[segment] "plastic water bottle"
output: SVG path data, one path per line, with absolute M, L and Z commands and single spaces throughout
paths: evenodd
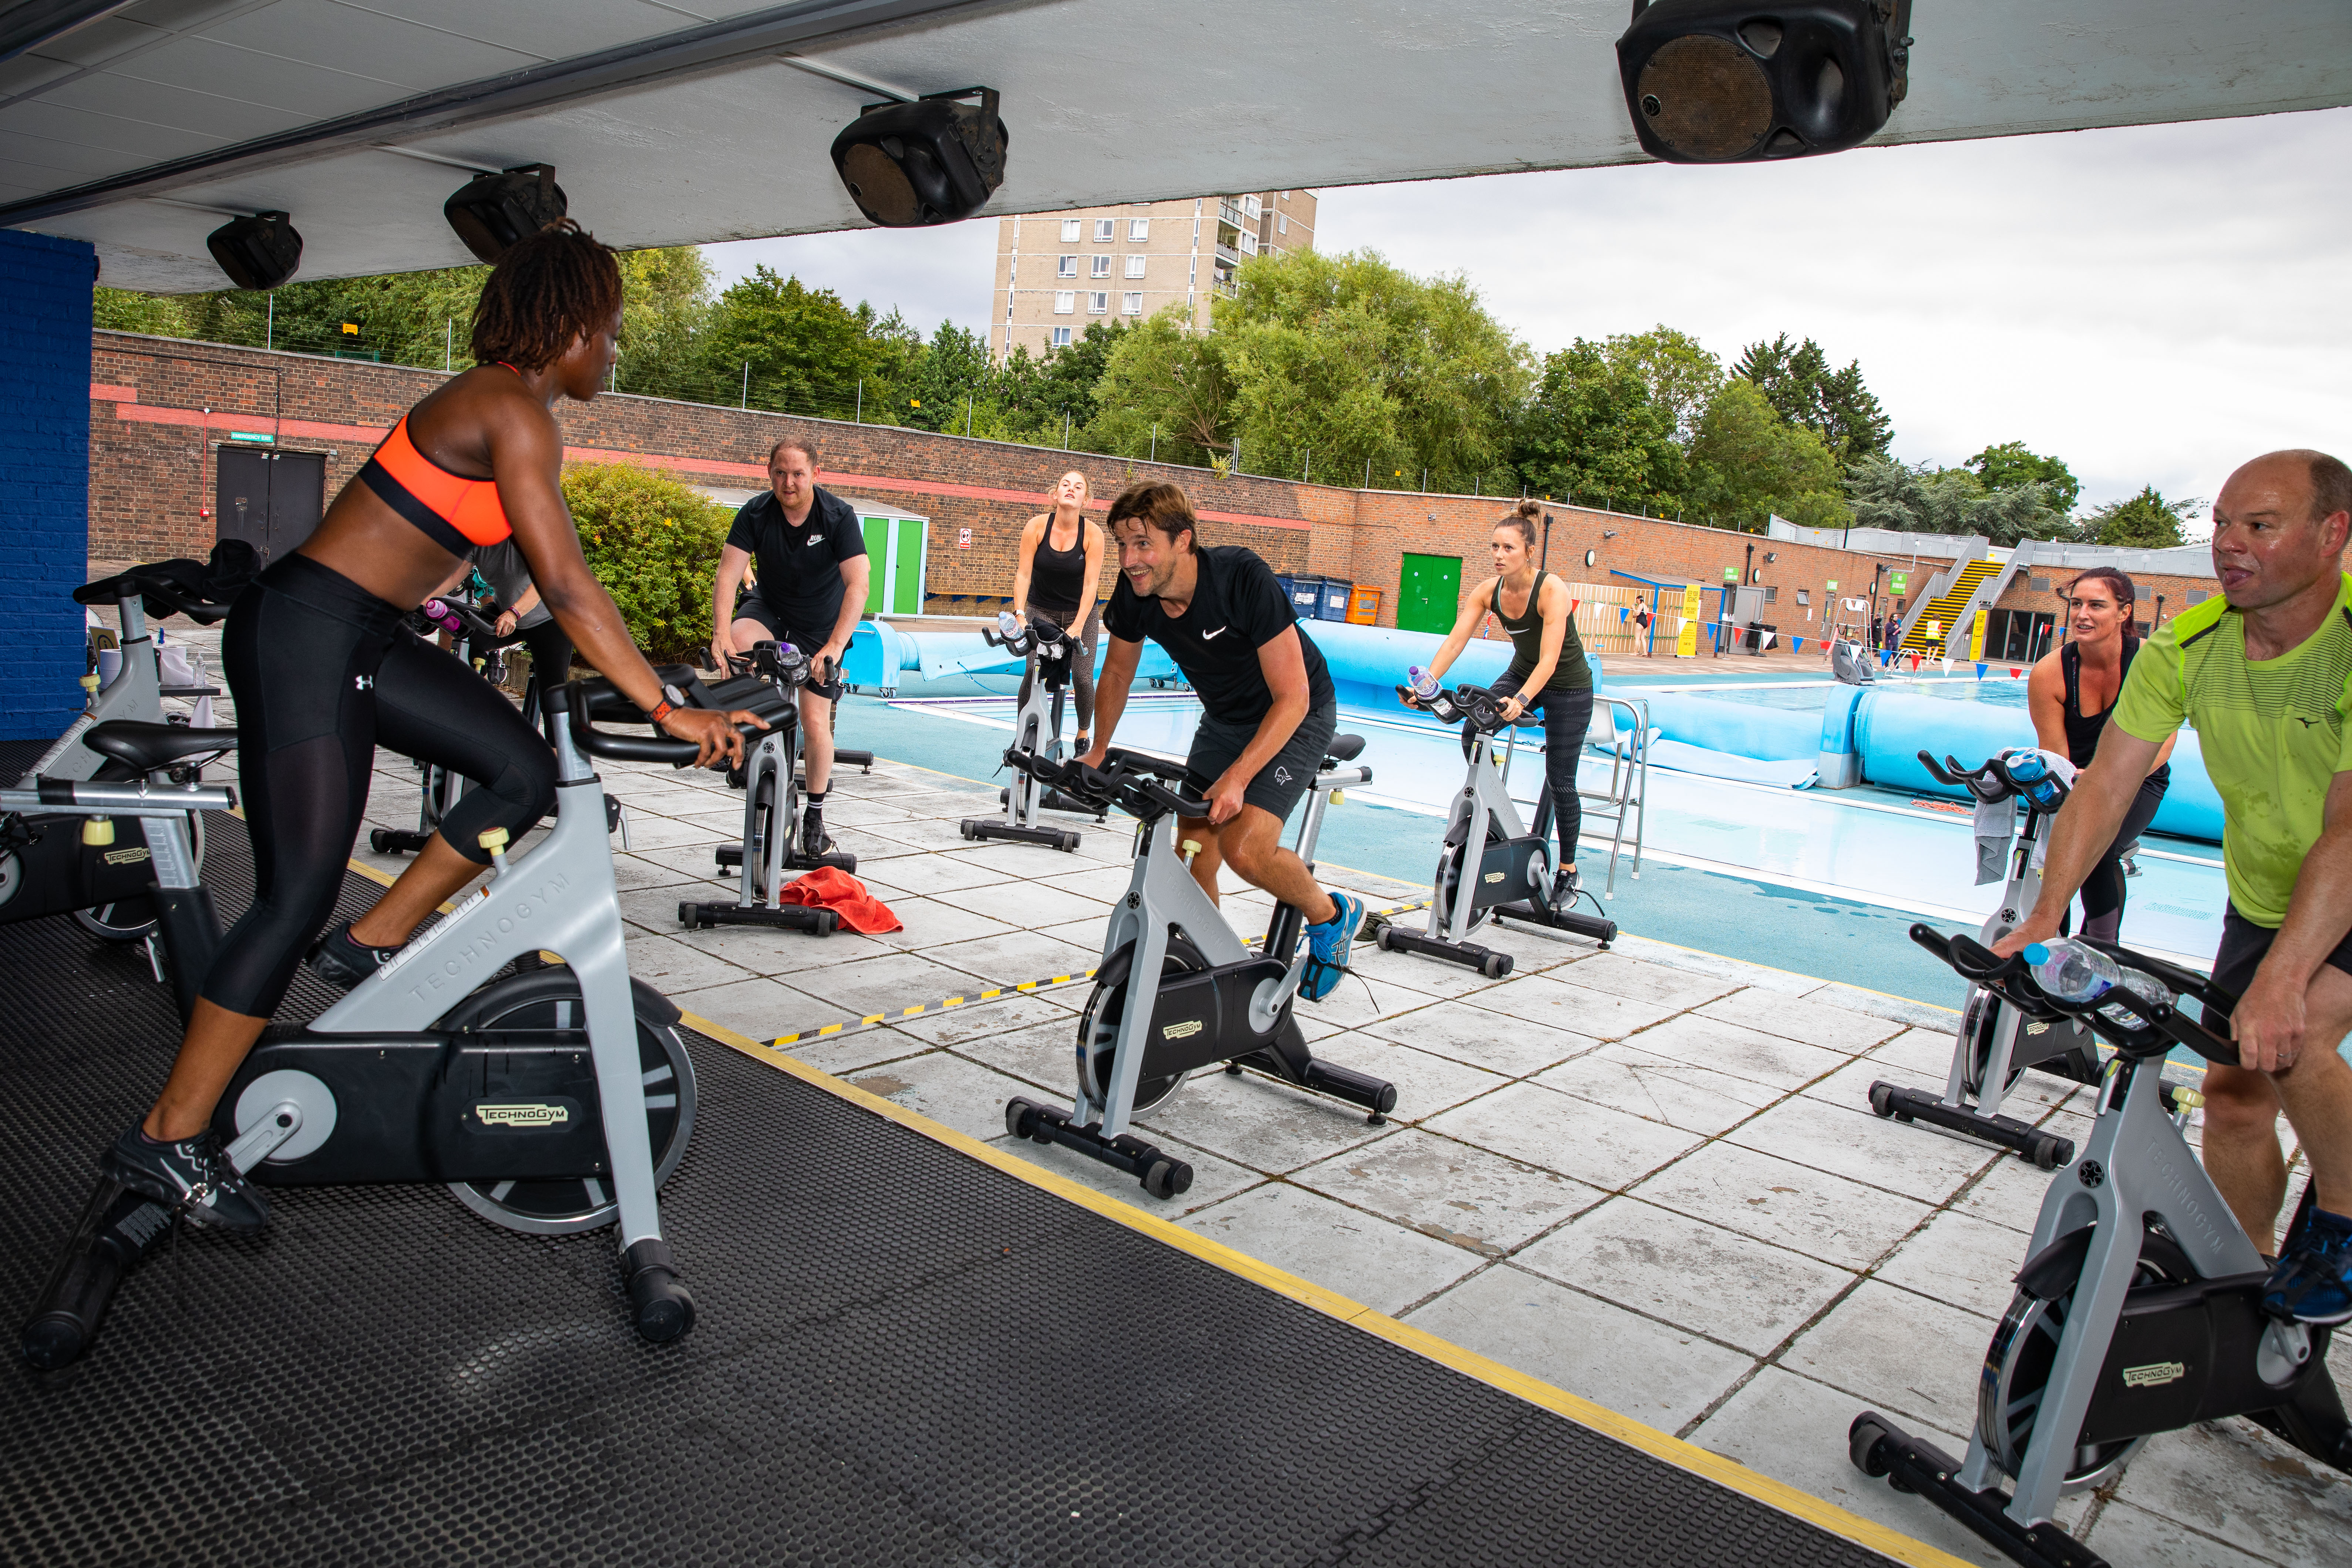
M 1418 666 L 1412 666 L 1408 671 L 1408 685 L 1417 698 L 1425 703 L 1433 700 L 1438 695 L 1441 689 L 1437 680 L 1427 669 Z
M 440 598 L 433 598 L 425 602 L 421 608 L 426 619 L 452 636 L 462 635 L 464 628 L 462 621 Z
M 2053 813 L 2064 798 L 2064 788 L 2038 752 L 2012 752 L 2007 763 L 2007 772 L 2011 780 L 2038 810 Z
M 2063 938 L 2049 942 L 2030 944 L 2021 953 L 2042 989 L 2055 999 L 2076 1004 L 2091 1002 L 2119 987 L 2150 1006 L 2172 1004 L 2177 994 L 2146 973 L 2120 964 L 2109 955 L 2076 941 Z M 2099 1008 L 2100 1016 L 2126 1027 L 2142 1027 L 2142 1020 L 2119 1005 Z
M 1000 637 L 1009 641 L 1017 637 L 1023 629 L 1022 623 L 1008 608 L 998 612 L 996 619 Z

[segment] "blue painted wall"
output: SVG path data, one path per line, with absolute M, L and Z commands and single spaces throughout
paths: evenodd
M 0 400 L 0 739 L 47 738 L 64 730 L 83 704 L 78 681 L 84 669 L 83 611 L 68 595 L 85 578 L 88 560 L 89 434 L 94 249 L 87 243 L 0 229 L 0 377 L 8 390 Z

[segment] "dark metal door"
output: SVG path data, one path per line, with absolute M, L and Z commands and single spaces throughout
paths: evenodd
M 217 450 L 215 514 L 217 540 L 243 540 L 267 557 L 269 504 L 273 453 L 262 448 L 223 445 Z
M 325 454 L 226 445 L 216 450 L 216 539 L 241 540 L 252 544 L 265 564 L 305 542 L 322 517 Z
M 324 453 L 282 450 L 272 454 L 268 520 L 268 542 L 264 559 L 272 559 L 299 548 L 318 527 L 322 516 L 325 462 Z

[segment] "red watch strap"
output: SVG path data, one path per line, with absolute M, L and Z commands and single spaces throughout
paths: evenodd
M 649 712 L 649 721 L 655 724 L 659 724 L 668 716 L 677 710 L 677 705 L 665 697 L 656 707 Z

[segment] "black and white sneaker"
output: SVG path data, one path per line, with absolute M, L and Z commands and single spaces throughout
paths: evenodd
M 832 843 L 824 829 L 821 808 L 811 805 L 804 810 L 802 829 L 801 853 L 804 858 L 814 859 L 830 851 Z
M 267 1201 L 233 1166 L 217 1134 L 209 1128 L 193 1138 L 174 1142 L 152 1142 L 135 1123 L 99 1160 L 102 1173 L 128 1188 L 181 1213 L 195 1223 L 248 1235 L 263 1231 L 269 1218 Z
M 306 958 L 307 966 L 321 978 L 348 991 L 376 973 L 402 951 L 399 947 L 379 948 L 358 942 L 351 936 L 352 921 L 342 921 L 332 927 L 313 945 Z
M 1581 892 L 1580 875 L 1578 869 L 1572 866 L 1556 873 L 1550 901 L 1554 911 L 1565 911 L 1574 908 Z

